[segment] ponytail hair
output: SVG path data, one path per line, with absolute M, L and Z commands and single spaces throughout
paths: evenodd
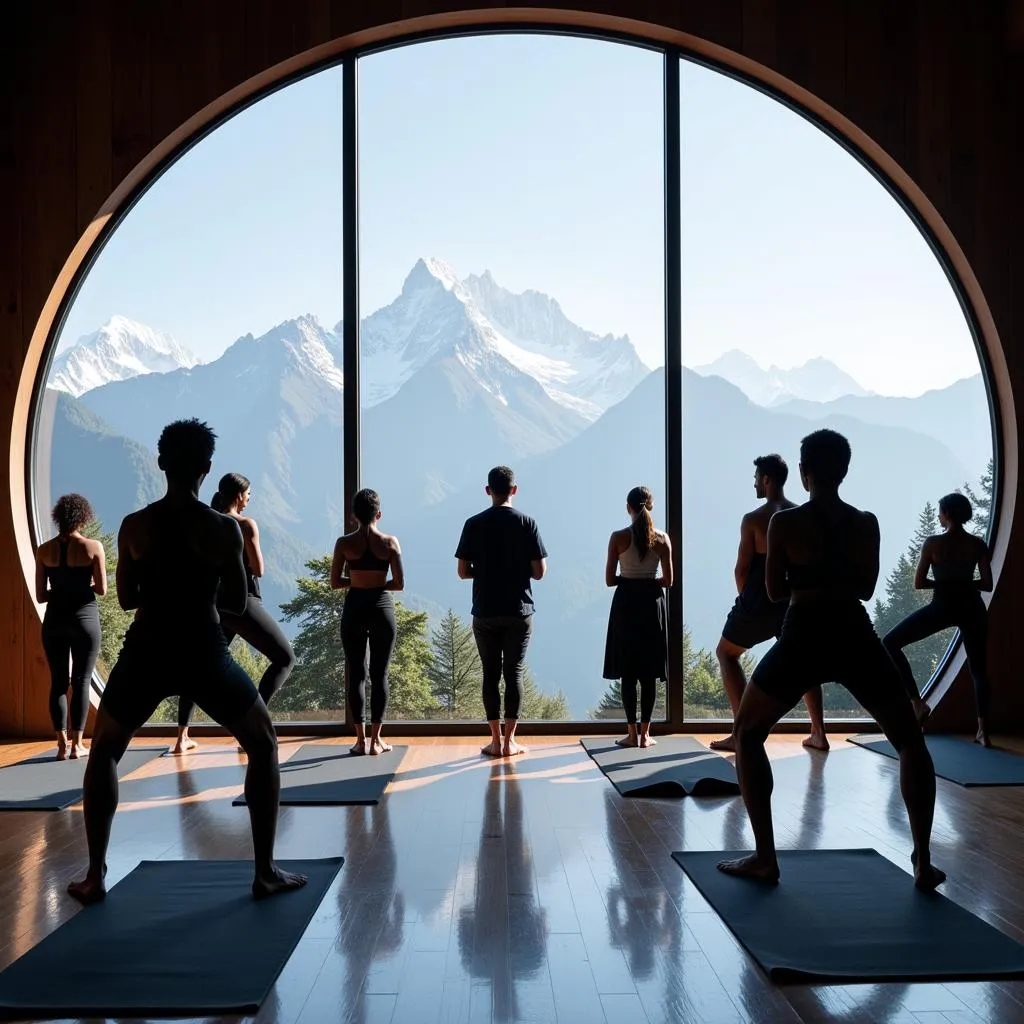
M 219 481 L 217 490 L 210 501 L 210 506 L 217 512 L 226 513 L 234 504 L 236 500 L 250 488 L 250 480 L 241 474 L 232 472 L 224 475 Z
M 640 558 L 644 558 L 653 547 L 656 537 L 656 533 L 651 511 L 653 504 L 653 496 L 651 490 L 647 487 L 642 485 L 632 488 L 627 496 L 627 506 L 637 514 L 631 528 L 634 543 Z

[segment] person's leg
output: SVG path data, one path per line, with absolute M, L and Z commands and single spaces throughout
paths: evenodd
M 991 747 L 991 742 L 988 731 L 988 724 L 990 697 L 990 686 L 987 663 L 988 620 L 986 610 L 979 597 L 975 608 L 961 619 L 959 626 L 966 656 L 974 687 L 978 728 L 975 741 L 985 747 Z
M 42 642 L 50 673 L 49 711 L 58 746 L 57 760 L 67 759 L 68 743 L 67 723 L 68 713 L 67 693 L 69 684 L 68 668 L 70 652 L 70 642 L 64 630 L 58 628 L 57 623 L 43 621 Z
M 71 728 L 73 733 L 69 757 L 73 759 L 88 753 L 84 740 L 89 704 L 88 699 L 93 675 L 101 644 L 101 635 L 98 606 L 92 602 L 80 610 L 77 617 L 77 629 L 71 645 L 72 670 L 71 675 Z
M 350 751 L 354 755 L 366 754 L 365 729 L 364 724 L 365 704 L 366 661 L 368 634 L 364 617 L 357 610 L 350 594 L 347 598 L 340 625 L 342 646 L 344 654 L 348 688 L 347 699 L 356 734 L 356 740 Z
M 881 641 L 886 652 L 897 670 L 902 687 L 910 699 L 919 722 L 923 723 L 930 714 L 930 709 L 921 697 L 910 664 L 904 652 L 906 646 L 925 639 L 949 625 L 940 608 L 934 601 L 905 618 L 885 634 Z
M 482 754 L 497 757 L 502 755 L 502 741 L 500 723 L 501 702 L 499 686 L 502 668 L 502 639 L 500 626 L 487 618 L 473 617 L 473 630 L 481 662 L 482 676 L 482 700 L 491 735 L 491 741 L 480 750 Z
M 178 733 L 176 741 L 172 751 L 173 754 L 183 754 L 197 747 L 197 743 L 189 736 L 188 729 L 195 705 L 193 701 L 183 696 L 179 696 L 177 720 Z
M 390 751 L 391 747 L 381 736 L 382 722 L 386 711 L 389 695 L 388 672 L 397 634 L 397 626 L 393 604 L 389 598 L 382 598 L 377 607 L 369 632 L 371 695 L 371 730 L 369 752 L 375 755 Z
M 830 747 L 825 728 L 823 702 L 823 692 L 821 686 L 814 686 L 805 694 L 803 699 L 808 711 L 811 723 L 811 735 L 803 740 L 803 746 L 807 748 L 828 751 Z
M 294 667 L 296 659 L 293 649 L 277 622 L 264 606 L 261 600 L 250 595 L 247 601 L 246 613 L 233 621 L 233 632 L 238 635 L 256 650 L 268 658 L 269 662 L 257 689 L 265 704 L 269 705 L 270 701 L 286 682 Z
M 728 640 L 723 636 L 716 647 L 716 656 L 719 664 L 722 681 L 735 720 L 747 683 L 740 660 L 746 649 Z M 735 751 L 736 747 L 735 729 L 726 739 L 710 742 L 710 747 L 715 750 L 729 752 Z
M 504 628 L 502 642 L 502 666 L 505 685 L 504 701 L 505 705 L 505 732 L 501 755 L 508 756 L 527 753 L 529 749 L 515 742 L 515 734 L 518 722 L 522 693 L 522 679 L 527 651 L 532 631 L 532 617 L 528 616 L 511 620 Z
M 634 677 L 623 677 L 620 684 L 622 701 L 627 723 L 627 736 L 619 739 L 617 745 L 625 747 L 636 747 L 638 743 L 637 716 L 638 680 Z
M 640 701 L 641 709 L 638 742 L 640 747 L 647 747 L 656 745 L 656 740 L 650 736 L 650 728 L 656 697 L 656 681 L 652 679 L 641 679 L 640 684 Z

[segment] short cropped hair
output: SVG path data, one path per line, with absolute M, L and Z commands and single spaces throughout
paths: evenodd
M 374 522 L 381 506 L 380 498 L 377 492 L 365 487 L 354 495 L 352 506 L 352 511 L 357 520 L 364 526 L 368 526 Z
M 968 498 L 960 492 L 953 492 L 940 498 L 938 504 L 939 510 L 955 523 L 963 526 L 973 518 L 973 508 Z
M 805 473 L 813 476 L 817 483 L 839 487 L 847 474 L 852 454 L 849 442 L 842 434 L 830 429 L 820 429 L 804 437 L 801 443 L 800 456 L 802 467 Z
M 498 466 L 491 469 L 487 478 L 490 491 L 500 497 L 507 497 L 515 484 L 514 472 L 508 466 Z
M 771 479 L 779 486 L 783 486 L 788 478 L 788 466 L 781 455 L 773 453 L 755 458 L 754 463 L 759 473 Z
M 164 472 L 171 476 L 183 476 L 202 473 L 211 461 L 215 450 L 216 434 L 207 424 L 194 418 L 172 422 L 163 429 L 158 442 L 158 452 Z
M 94 512 L 88 500 L 80 494 L 72 493 L 59 497 L 52 510 L 51 516 L 61 535 L 67 535 L 86 525 L 94 519 Z

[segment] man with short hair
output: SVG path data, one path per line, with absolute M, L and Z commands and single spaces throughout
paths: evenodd
M 794 508 L 795 504 L 785 497 L 784 486 L 788 478 L 788 465 L 779 454 L 768 454 L 755 459 L 754 486 L 757 497 L 765 501 L 762 505 L 745 515 L 741 521 L 741 537 L 734 574 L 738 595 L 725 623 L 716 651 L 724 687 L 735 719 L 746 684 L 746 680 L 740 659 L 745 652 L 759 644 L 780 637 L 787 604 L 773 602 L 767 595 L 764 575 L 768 527 L 773 515 L 780 510 Z M 808 691 L 804 698 L 811 721 L 812 733 L 802 742 L 805 747 L 826 751 L 829 747 L 824 724 L 822 691 L 820 685 Z M 731 733 L 728 737 L 711 743 L 711 749 L 731 752 L 735 750 L 735 734 Z
M 473 630 L 481 660 L 483 701 L 492 739 L 481 751 L 491 757 L 508 756 L 528 752 L 514 740 L 520 710 L 522 673 L 531 632 L 534 607 L 531 582 L 545 576 L 547 555 L 535 521 L 511 506 L 517 488 L 512 470 L 504 465 L 491 469 L 485 490 L 491 500 L 491 507 L 465 521 L 456 553 L 459 578 L 473 580 Z M 503 676 L 505 683 L 504 703 L 505 733 L 503 741 L 501 731 L 501 697 L 498 685 Z
M 765 579 L 769 598 L 790 601 L 780 639 L 760 661 L 742 697 L 735 724 L 737 776 L 757 848 L 751 856 L 718 863 L 721 871 L 771 883 L 779 881 L 779 868 L 771 816 L 772 772 L 764 745 L 771 728 L 813 687 L 832 680 L 842 684 L 876 721 L 900 757 L 899 780 L 914 843 L 911 859 L 916 887 L 931 892 L 947 877 L 930 860 L 930 839 L 936 791 L 934 767 L 910 699 L 889 656 L 875 632 L 863 603 L 873 595 L 879 572 L 879 528 L 875 515 L 844 503 L 837 493 L 850 465 L 851 451 L 846 437 L 825 428 L 806 436 L 801 443 L 800 474 L 810 498 L 805 504 L 775 513 L 768 528 Z
M 258 899 L 305 885 L 306 877 L 281 870 L 273 860 L 280 787 L 277 741 L 269 713 L 253 682 L 230 655 L 216 608 L 242 612 L 247 590 L 241 529 L 232 517 L 218 513 L 199 500 L 199 488 L 210 471 L 216 436 L 206 424 L 193 419 L 174 422 L 164 429 L 158 443 L 158 464 L 167 479 L 167 495 L 123 520 L 118 536 L 117 596 L 123 610 L 137 610 L 102 695 L 84 783 L 84 818 L 90 862 L 85 879 L 68 885 L 69 894 L 86 905 L 105 898 L 106 853 L 118 800 L 117 766 L 133 736 L 167 696 L 186 696 L 232 733 L 249 757 L 244 789 L 251 821 L 255 866 L 252 894 Z

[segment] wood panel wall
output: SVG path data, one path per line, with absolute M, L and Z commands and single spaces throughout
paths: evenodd
M 205 105 L 256 74 L 321 43 L 401 19 L 509 5 L 427 0 L 14 0 L 0 15 L 0 436 L 8 452 L 25 352 L 44 303 L 70 251 L 107 197 L 152 148 Z M 1021 113 L 1024 91 L 1024 11 L 1016 0 L 654 0 L 562 1 L 563 10 L 627 17 L 698 36 L 761 63 L 810 91 L 858 125 L 911 175 L 950 226 L 980 282 L 1004 346 L 1008 383 L 1024 408 L 1024 286 L 1024 217 Z M 36 615 L 15 544 L 16 513 L 6 499 L 0 506 L 0 735 L 47 734 L 46 675 Z M 1024 688 L 1018 687 L 1015 625 L 1021 622 L 1024 603 L 1014 590 L 1024 571 L 1024 536 L 1014 523 L 1002 580 L 992 603 L 992 668 L 996 683 L 995 715 L 1016 730 L 1024 724 Z M 961 682 L 938 715 L 947 726 L 968 725 L 971 707 Z

